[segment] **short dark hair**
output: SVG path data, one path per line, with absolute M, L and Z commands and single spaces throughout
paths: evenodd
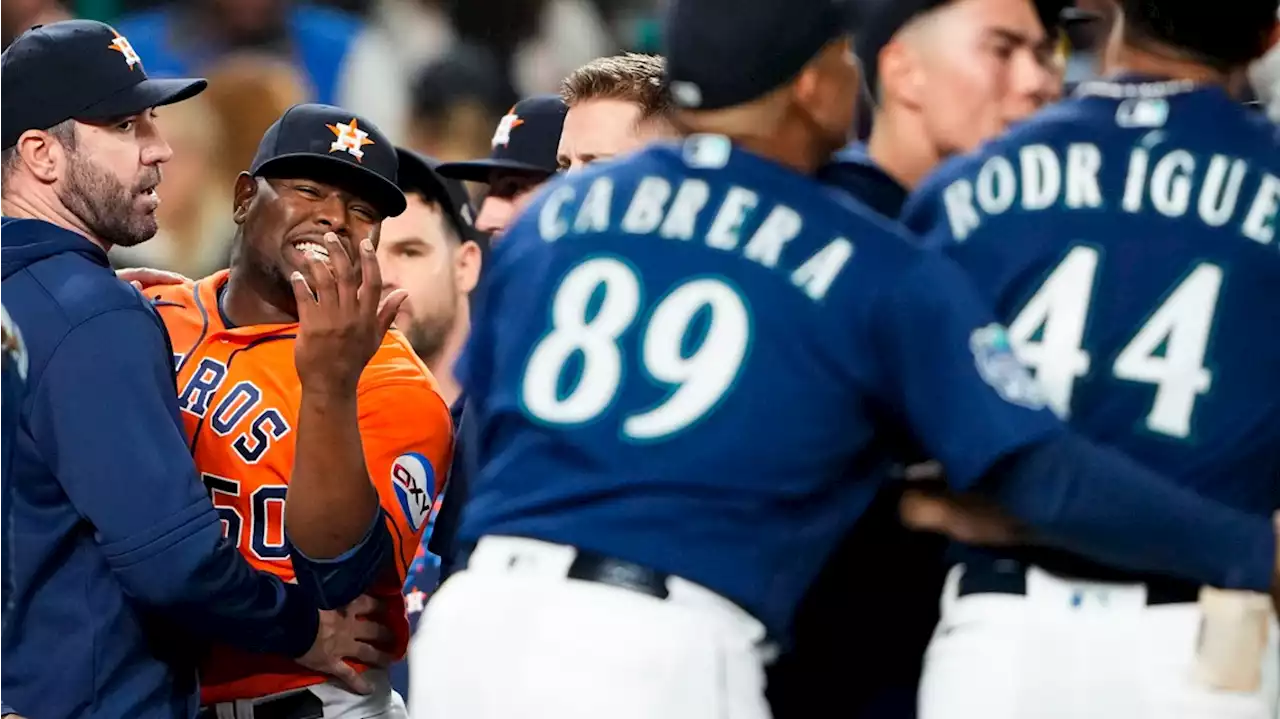
M 1195 0 L 1121 0 L 1126 42 L 1139 46 L 1148 43 L 1157 43 L 1183 52 L 1219 70 L 1228 71 L 1249 63 L 1265 54 L 1268 49 L 1277 20 L 1278 0 L 1227 0 L 1215 3 L 1199 2 Z
M 77 139 L 74 120 L 69 119 L 48 128 L 47 132 L 55 138 L 70 152 L 75 152 Z M 4 193 L 3 188 L 8 187 L 8 179 L 12 171 L 16 168 L 19 158 L 16 144 L 0 152 L 0 194 Z

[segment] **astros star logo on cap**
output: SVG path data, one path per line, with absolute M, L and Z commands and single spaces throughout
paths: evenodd
M 502 118 L 497 127 L 494 135 L 491 141 L 491 147 L 503 146 L 507 146 L 510 140 L 510 134 L 513 129 L 525 122 L 515 114 L 515 107 L 513 106 L 506 115 Z
M 140 58 L 132 47 L 129 41 L 122 35 L 116 34 L 114 40 L 110 43 L 109 47 L 114 50 L 120 52 L 123 56 L 131 70 L 137 65 L 141 63 Z
M 339 123 L 335 125 L 325 125 L 338 137 L 331 143 L 329 151 L 332 152 L 341 150 L 350 154 L 361 162 L 364 154 L 361 148 L 365 145 L 371 145 L 375 142 L 368 138 L 368 133 L 358 128 L 358 118 L 353 118 L 349 124 Z

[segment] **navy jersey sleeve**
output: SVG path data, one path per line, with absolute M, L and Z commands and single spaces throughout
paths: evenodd
M 247 649 L 300 656 L 313 642 L 319 616 L 299 588 L 252 569 L 230 543 L 222 541 L 222 527 L 208 496 L 198 479 L 180 427 L 169 354 L 160 322 L 141 306 L 104 312 L 73 328 L 51 357 L 37 385 L 30 418 L 32 435 L 75 508 L 93 525 L 102 552 L 125 592 L 143 604 L 172 611 L 195 631 L 235 643 Z
M 873 346 L 879 358 L 879 386 L 884 401 L 896 410 L 926 451 L 941 461 L 947 469 L 948 480 L 957 490 L 968 490 L 999 461 L 1021 449 L 1064 431 L 1062 425 L 1048 409 L 1036 382 L 1014 356 L 1003 329 L 986 309 L 960 269 L 942 256 L 921 252 L 913 267 L 892 282 L 880 296 L 871 317 Z

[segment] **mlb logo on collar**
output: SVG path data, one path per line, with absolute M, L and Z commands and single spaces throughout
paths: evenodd
M 120 53 L 124 58 L 131 71 L 136 66 L 141 66 L 141 59 L 135 51 L 129 41 L 123 36 L 117 33 L 108 47 Z

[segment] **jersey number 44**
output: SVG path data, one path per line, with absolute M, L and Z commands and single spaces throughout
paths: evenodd
M 1223 279 L 1222 268 L 1206 261 L 1193 266 L 1170 290 L 1111 363 L 1110 374 L 1117 379 L 1155 385 L 1154 400 L 1144 422 L 1148 430 L 1181 440 L 1190 436 L 1196 399 L 1210 389 L 1213 377 L 1204 364 Z M 1010 339 L 1022 361 L 1034 369 L 1053 410 L 1061 417 L 1069 417 L 1075 380 L 1089 373 L 1095 360 L 1085 345 L 1100 258 L 1098 249 L 1084 244 L 1073 247 L 1009 325 Z

